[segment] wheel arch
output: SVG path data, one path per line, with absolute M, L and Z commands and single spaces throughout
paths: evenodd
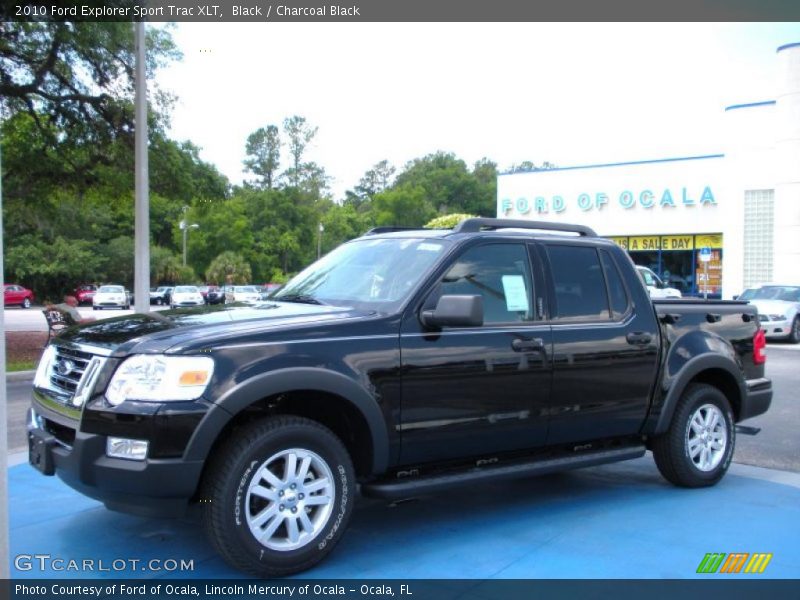
M 738 367 L 735 363 L 725 356 L 713 354 L 703 354 L 687 361 L 676 375 L 671 380 L 660 411 L 655 419 L 650 419 L 649 426 L 645 428 L 644 433 L 657 435 L 666 432 L 672 420 L 677 405 L 687 387 L 694 383 L 704 383 L 717 388 L 725 395 L 729 402 L 734 415 L 734 421 L 739 421 L 743 400 L 746 396 L 746 387 Z
M 253 419 L 272 414 L 289 414 L 306 417 L 327 426 L 346 446 L 359 476 L 363 477 L 384 472 L 388 468 L 389 450 L 389 436 L 381 408 L 374 398 L 363 386 L 342 374 L 318 368 L 293 368 L 268 372 L 233 387 L 220 397 L 191 437 L 184 457 L 193 460 L 205 460 L 216 447 L 240 425 Z

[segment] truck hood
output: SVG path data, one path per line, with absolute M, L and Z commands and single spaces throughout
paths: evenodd
M 73 327 L 63 332 L 57 339 L 62 342 L 106 348 L 117 354 L 126 354 L 136 345 L 137 351 L 162 352 L 173 346 L 200 339 L 212 340 L 216 337 L 227 337 L 259 331 L 280 331 L 323 324 L 366 315 L 350 308 L 296 303 L 271 302 L 254 305 L 233 304 L 141 313 L 102 320 L 92 323 Z

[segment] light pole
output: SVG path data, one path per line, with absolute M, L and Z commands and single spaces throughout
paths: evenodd
M 198 229 L 200 225 L 196 223 L 189 225 L 186 219 L 186 212 L 188 209 L 188 205 L 183 207 L 184 218 L 180 222 L 178 227 L 182 230 L 183 236 L 183 266 L 185 267 L 187 264 L 187 237 L 189 229 Z
M 324 231 L 324 227 L 322 223 L 319 223 L 318 230 L 318 238 L 317 257 L 318 260 L 321 256 L 321 246 L 322 234 Z

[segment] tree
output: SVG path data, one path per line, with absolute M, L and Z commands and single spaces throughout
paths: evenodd
M 133 94 L 135 75 L 135 49 L 132 29 L 129 22 L 15 22 L 11 20 L 0 22 L 0 94 L 12 113 L 27 112 L 51 145 L 59 143 L 52 127 L 71 138 L 100 144 L 133 133 Z M 162 28 L 149 28 L 147 34 L 147 62 L 148 78 L 152 81 L 156 69 L 180 57 L 169 32 Z M 169 103 L 169 96 L 155 92 L 151 98 L 163 106 Z M 98 148 L 97 156 L 102 156 L 102 148 Z
M 446 214 L 450 212 L 476 212 L 476 207 L 482 206 L 482 200 L 479 195 L 479 186 L 464 162 L 451 153 L 438 152 L 407 163 L 403 171 L 396 177 L 395 186 L 409 185 L 421 188 L 431 206 L 440 214 Z
M 363 201 L 371 201 L 375 195 L 386 190 L 389 186 L 396 170 L 387 160 L 382 160 L 376 164 L 363 175 L 355 189 L 355 194 Z
M 556 165 L 547 161 L 543 162 L 542 164 L 537 166 L 533 161 L 523 161 L 520 163 L 511 165 L 507 172 L 511 173 L 532 172 L 557 168 Z
M 319 129 L 308 124 L 305 118 L 296 115 L 285 119 L 283 125 L 285 133 L 288 139 L 287 143 L 289 152 L 292 159 L 292 167 L 287 171 L 286 175 L 292 186 L 298 186 L 302 175 L 302 171 L 303 157 L 308 146 Z
M 248 157 L 244 162 L 246 169 L 260 178 L 256 183 L 257 187 L 269 189 L 273 188 L 275 177 L 280 161 L 280 137 L 278 128 L 274 125 L 270 125 L 265 128 L 260 128 L 249 135 L 246 144 L 246 153 Z
M 243 284 L 251 281 L 251 267 L 241 255 L 227 250 L 215 258 L 211 263 L 206 271 L 206 280 L 209 282 L 214 282 L 218 284 Z

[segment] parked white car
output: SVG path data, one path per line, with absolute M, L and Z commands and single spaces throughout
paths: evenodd
M 242 302 L 253 304 L 261 301 L 259 290 L 254 286 L 228 286 L 225 290 L 225 303 Z
M 197 286 L 176 286 L 172 291 L 170 298 L 170 304 L 171 308 L 190 306 L 195 306 L 204 305 L 205 301 Z
M 774 339 L 785 339 L 795 344 L 800 343 L 800 286 L 769 284 L 756 288 L 747 289 L 738 299 L 747 300 L 757 308 L 759 315 L 759 320 L 767 338 Z
M 681 298 L 682 294 L 678 289 L 670 287 L 665 283 L 649 268 L 637 265 L 636 269 L 646 286 L 651 297 L 656 299 L 675 298 Z
M 93 306 L 93 310 L 100 310 L 106 308 L 113 308 L 130 309 L 130 298 L 123 285 L 104 285 L 99 287 L 92 299 Z

